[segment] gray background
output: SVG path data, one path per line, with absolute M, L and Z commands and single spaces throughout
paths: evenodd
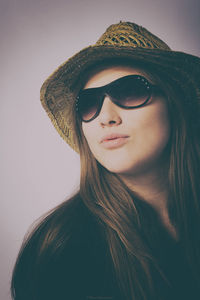
M 59 0 L 51 1 L 43 0 L 5 0 L 0 3 L 1 52 L 0 61 L 1 70 L 0 129 L 1 144 L 0 151 L 1 162 L 0 175 L 1 188 L 0 227 L 1 238 L 0 255 L 0 300 L 9 300 L 9 285 L 12 269 L 25 232 L 35 220 L 45 212 L 62 201 L 78 188 L 79 180 L 79 158 L 59 136 L 49 120 L 40 103 L 39 96 L 40 86 L 49 74 L 58 66 L 74 53 L 95 42 L 110 24 L 121 21 L 132 21 L 144 26 L 168 43 L 172 49 L 186 52 L 200 56 L 200 33 L 199 29 L 200 9 L 200 0 L 165 0 L 161 1 L 155 0 L 120 0 L 115 1 L 111 0 L 78 0 L 69 1 Z

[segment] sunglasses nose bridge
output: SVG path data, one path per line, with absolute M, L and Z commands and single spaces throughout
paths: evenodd
M 111 109 L 113 105 L 116 106 L 116 105 L 109 94 L 108 93 L 104 93 L 101 100 L 101 106 L 100 110 L 102 110 L 102 107 L 107 106 L 109 107 L 110 105 Z
M 99 117 L 99 122 L 103 125 L 114 123 L 118 123 L 117 124 L 121 122 L 121 118 L 118 111 L 119 107 L 114 103 L 109 95 L 110 94 L 104 94 L 101 101 L 101 107 L 99 108 L 99 112 L 98 119 Z

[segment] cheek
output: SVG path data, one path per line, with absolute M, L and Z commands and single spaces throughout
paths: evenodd
M 171 125 L 169 120 L 168 111 L 166 105 L 162 104 L 156 107 L 147 115 L 149 116 L 144 117 L 140 124 L 141 124 L 141 133 L 140 140 L 144 147 L 150 151 L 150 150 L 155 151 L 155 154 L 160 152 L 164 149 L 168 142 L 170 138 L 171 132 Z
M 96 147 L 98 146 L 94 146 L 97 144 L 96 140 L 98 139 L 97 134 L 97 130 L 95 126 L 95 124 L 90 124 L 92 123 L 86 124 L 88 123 L 82 123 L 82 130 L 89 147 L 92 152 L 94 152 Z
M 98 126 L 95 126 L 95 123 L 83 123 L 82 126 L 82 130 L 86 140 L 89 148 L 95 158 L 98 162 L 106 167 L 107 167 L 111 152 L 107 150 L 103 149 L 99 143 L 100 136 L 99 133 Z

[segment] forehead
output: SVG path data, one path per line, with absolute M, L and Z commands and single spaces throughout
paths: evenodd
M 99 70 L 94 70 L 90 76 L 88 78 L 84 86 L 84 88 L 90 88 L 99 87 L 107 84 L 121 77 L 133 74 L 137 74 L 145 76 L 149 81 L 150 79 L 146 72 L 142 69 L 141 68 L 132 66 L 117 65 L 115 66 L 111 66 L 103 68 L 105 69 Z

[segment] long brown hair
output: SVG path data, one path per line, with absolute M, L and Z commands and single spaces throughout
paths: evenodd
M 156 259 L 151 252 L 150 243 L 148 244 L 147 240 L 153 238 L 149 233 L 144 237 L 141 232 L 142 223 L 145 223 L 145 219 L 152 215 L 151 221 L 155 220 L 155 214 L 147 204 L 141 211 L 140 206 L 142 203 L 134 193 L 127 188 L 117 175 L 109 172 L 95 160 L 84 137 L 80 121 L 74 114 L 74 128 L 77 135 L 77 141 L 80 151 L 81 169 L 80 193 L 84 202 L 91 212 L 100 219 L 105 228 L 106 236 L 119 284 L 123 292 L 124 299 L 130 299 L 135 300 L 142 299 L 147 300 L 151 297 L 156 300 L 155 287 L 155 282 L 151 281 L 153 272 L 157 272 L 164 281 L 168 284 L 167 279 L 157 263 Z M 182 90 L 161 70 L 156 70 L 155 66 L 145 66 L 141 63 L 122 60 L 117 60 L 116 64 L 120 65 L 131 65 L 142 68 L 148 75 L 162 90 L 168 103 L 169 112 L 172 131 L 170 140 L 166 150 L 168 157 L 168 178 L 170 193 L 168 204 L 168 208 L 171 222 L 175 226 L 181 246 L 184 250 L 190 267 L 195 279 L 199 282 L 200 278 L 200 187 L 199 183 L 200 173 L 200 146 L 199 127 L 198 120 L 194 119 L 195 109 L 195 101 L 192 99 L 187 99 Z M 114 59 L 109 65 L 106 61 L 95 66 L 94 70 L 98 70 L 115 63 Z M 190 112 L 188 109 L 187 102 L 193 102 L 194 106 L 190 105 Z M 162 299 L 161 294 L 158 299 Z
M 89 148 L 82 131 L 81 123 L 72 107 L 73 118 L 74 122 L 73 126 L 76 133 L 76 141 L 80 150 L 81 169 L 80 190 L 78 194 L 85 205 L 98 222 L 100 227 L 103 228 L 104 238 L 108 246 L 116 276 L 124 300 L 133 300 L 166 299 L 165 295 L 159 294 L 157 289 L 158 281 L 170 288 L 170 284 L 155 255 L 153 239 L 156 245 L 159 234 L 149 230 L 149 224 L 159 222 L 154 210 L 148 205 L 141 201 L 136 194 L 128 188 L 118 176 L 110 172 L 96 161 Z M 168 159 L 168 178 L 170 193 L 168 204 L 170 219 L 177 231 L 180 245 L 184 250 L 187 261 L 196 282 L 200 282 L 200 190 L 199 186 L 200 160 L 199 126 L 197 118 L 193 121 L 192 114 L 196 112 L 195 107 L 189 111 L 186 103 L 194 99 L 188 99 L 181 89 L 167 74 L 151 65 L 147 66 L 133 64 L 143 68 L 157 85 L 162 89 L 168 104 L 171 126 L 171 136 L 166 151 Z M 59 255 L 60 249 L 66 245 L 70 235 L 70 230 L 66 225 L 66 213 L 67 201 L 52 211 L 55 217 L 53 223 L 48 215 L 31 234 L 22 247 L 14 270 L 11 290 L 14 300 L 20 283 L 20 272 L 23 273 L 21 265 L 25 264 L 26 258 L 22 264 L 22 258 L 27 249 L 33 245 L 35 239 L 39 237 L 39 243 L 35 247 L 35 255 L 37 263 L 34 267 L 34 277 L 30 275 L 30 280 L 35 281 L 42 264 L 48 264 L 48 257 Z M 40 238 L 41 230 L 45 239 Z M 104 66 L 101 61 L 100 66 Z M 123 64 L 122 60 L 118 63 Z

